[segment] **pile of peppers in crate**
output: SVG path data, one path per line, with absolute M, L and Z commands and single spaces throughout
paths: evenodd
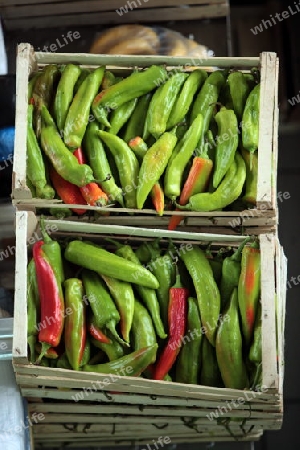
M 182 383 L 241 389 L 257 386 L 261 381 L 262 355 L 261 343 L 260 264 L 260 251 L 258 242 L 248 237 L 236 248 L 226 247 L 212 251 L 209 245 L 206 249 L 188 242 L 176 244 L 171 241 L 150 240 L 141 244 L 136 249 L 127 243 L 105 238 L 104 244 L 98 245 L 88 240 L 70 239 L 60 242 L 49 237 L 41 220 L 43 240 L 37 241 L 33 246 L 33 256 L 28 265 L 27 303 L 28 313 L 28 344 L 31 362 L 51 367 L 94 372 L 104 374 L 121 374 Z
M 152 66 L 143 70 L 135 71 L 125 78 L 117 77 L 103 66 L 91 71 L 72 64 L 61 66 L 51 64 L 33 75 L 29 82 L 28 93 L 27 182 L 34 197 L 49 199 L 57 198 L 68 204 L 100 206 L 116 206 L 137 209 L 147 207 L 154 208 L 160 216 L 167 210 L 214 211 L 229 207 L 239 199 L 241 207 L 256 205 L 258 132 L 260 87 L 258 70 L 254 69 L 247 74 L 240 71 L 217 70 L 209 74 L 200 68 L 186 74 L 180 69 L 168 71 L 162 66 Z M 71 211 L 67 209 L 51 212 L 59 215 L 84 214 L 87 210 L 75 208 Z M 181 215 L 174 215 L 169 222 L 169 229 L 175 229 L 182 219 Z

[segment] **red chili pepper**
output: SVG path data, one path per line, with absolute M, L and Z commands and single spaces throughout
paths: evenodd
M 187 300 L 189 296 L 189 291 L 181 285 L 179 274 L 177 275 L 175 284 L 169 291 L 168 321 L 169 327 L 169 337 L 168 342 L 161 355 L 155 367 L 153 379 L 158 380 L 163 380 L 175 362 L 176 358 L 179 353 L 183 338 L 185 333 L 187 320 Z
M 108 202 L 108 197 L 104 191 L 99 187 L 97 183 L 93 182 L 79 188 L 83 197 L 88 204 L 92 206 L 106 206 Z M 77 159 L 80 164 L 87 164 L 87 160 L 80 146 L 73 153 Z
M 213 165 L 213 163 L 211 159 L 196 156 L 193 160 L 193 163 L 188 176 L 186 180 L 179 199 L 179 204 L 185 206 L 188 202 L 190 197 L 198 193 L 204 192 L 208 184 Z M 169 230 L 175 230 L 183 218 L 183 216 L 177 215 L 171 217 L 168 227 Z
M 159 182 L 158 182 L 156 183 L 155 183 L 151 191 L 152 202 L 155 208 L 155 209 L 159 215 L 160 216 L 162 216 L 164 211 L 164 193 L 162 188 Z
M 69 204 L 85 205 L 87 204 L 80 191 L 79 187 L 69 182 L 61 177 L 54 169 L 55 168 L 50 168 L 50 176 L 53 186 L 57 193 L 64 203 Z M 86 211 L 86 209 L 80 209 L 72 208 L 72 211 L 79 215 L 83 215 Z
M 64 299 L 61 285 L 56 278 L 54 271 L 41 247 L 45 243 L 42 241 L 37 241 L 33 247 L 33 256 L 36 268 L 37 281 L 41 307 L 41 314 L 40 329 L 38 337 L 39 341 L 42 345 L 41 352 L 37 361 L 40 361 L 50 347 L 56 347 L 59 345 L 64 325 Z
M 100 342 L 110 344 L 111 342 L 111 340 L 103 333 L 99 327 L 97 327 L 92 318 L 89 322 L 88 325 L 88 330 L 92 337 L 93 337 Z

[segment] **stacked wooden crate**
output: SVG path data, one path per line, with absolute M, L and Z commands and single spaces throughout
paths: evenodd
M 39 233 L 39 213 L 41 208 L 64 207 L 62 204 L 33 198 L 26 184 L 26 146 L 27 90 L 28 75 L 47 64 L 61 64 L 71 62 L 91 69 L 104 64 L 117 73 L 129 73 L 132 67 L 147 67 L 153 64 L 165 64 L 169 67 L 179 66 L 191 71 L 191 62 L 188 58 L 113 56 L 100 55 L 35 53 L 29 44 L 21 44 L 18 50 L 16 132 L 13 191 L 13 201 L 17 208 L 16 229 L 17 236 L 15 314 L 13 361 L 17 381 L 23 395 L 29 399 L 30 414 L 40 415 L 44 418 L 32 427 L 35 444 L 57 446 L 67 442 L 69 447 L 84 445 L 96 446 L 115 445 L 136 442 L 146 444 L 162 436 L 171 438 L 171 442 L 188 442 L 259 439 L 264 430 L 280 429 L 282 422 L 282 393 L 284 358 L 283 354 L 286 280 L 286 261 L 277 237 L 277 189 L 276 185 L 278 112 L 277 97 L 278 61 L 274 53 L 265 53 L 253 58 L 217 58 L 199 61 L 199 67 L 217 66 L 221 68 L 235 67 L 245 71 L 257 66 L 261 73 L 260 125 L 258 163 L 258 184 L 257 207 L 252 210 L 206 213 L 184 212 L 185 222 L 175 231 L 167 231 L 169 211 L 162 219 L 152 210 L 130 210 L 122 208 L 108 208 L 111 214 L 107 216 L 101 215 L 91 223 L 84 218 L 59 221 L 49 216 L 45 223 L 57 226 L 54 236 L 87 236 L 100 242 L 108 233 L 121 240 L 128 239 L 134 245 L 142 240 L 150 240 L 156 237 L 164 239 L 172 238 L 175 242 L 212 243 L 212 248 L 216 250 L 225 244 L 236 247 L 243 241 L 245 234 L 259 235 L 261 253 L 262 353 L 262 392 L 191 385 L 123 376 L 105 386 L 105 375 L 36 366 L 28 363 L 26 316 L 27 312 L 26 295 L 26 269 L 32 236 Z M 227 417 L 238 419 L 228 423 Z M 97 207 L 84 208 L 97 211 Z

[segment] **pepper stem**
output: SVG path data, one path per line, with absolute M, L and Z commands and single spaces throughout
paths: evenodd
M 43 238 L 44 242 L 48 244 L 52 242 L 52 240 L 46 230 L 45 225 L 45 221 L 43 215 L 40 219 L 40 223 L 41 231 Z
M 184 287 L 181 282 L 181 278 L 177 267 L 176 265 L 176 279 L 175 284 L 171 287 L 174 288 L 182 288 Z
M 125 346 L 128 347 L 131 345 L 125 341 L 120 337 L 115 329 L 115 322 L 111 320 L 105 326 L 112 334 L 113 336 L 120 344 Z
M 251 239 L 251 237 L 247 237 L 240 245 L 238 248 L 231 257 L 231 260 L 236 261 L 240 261 L 241 259 L 241 257 L 242 251 L 247 242 Z
M 120 249 L 123 245 L 116 241 L 116 240 L 109 238 L 105 238 L 106 241 L 111 243 L 117 247 L 117 249 Z
M 35 363 L 38 364 L 40 363 L 42 359 L 50 348 L 51 348 L 51 344 L 45 343 L 47 342 L 42 342 L 41 352 L 38 358 Z

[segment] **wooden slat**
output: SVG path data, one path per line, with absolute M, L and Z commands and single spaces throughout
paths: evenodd
M 223 3 L 228 3 L 228 0 L 151 0 L 151 4 L 156 7 L 161 6 L 168 6 L 185 5 L 202 4 L 211 5 Z M 12 7 L 12 3 L 17 10 L 24 6 L 36 6 L 36 0 L 0 0 L 0 6 L 4 11 L 4 7 Z M 86 5 L 91 2 L 91 0 L 87 0 L 83 2 L 82 0 L 39 0 L 39 5 L 44 3 L 49 4 L 57 3 L 53 6 L 55 9 L 61 5 L 58 4 L 67 3 L 70 9 L 70 3 L 73 6 L 80 3 Z M 124 0 L 100 0 L 99 4 L 99 8 L 102 8 L 103 11 L 107 10 L 111 10 L 117 8 L 124 5 Z M 143 7 L 141 4 L 139 7 Z M 139 1 L 142 3 L 142 0 Z
M 61 27 L 68 23 L 68 26 L 76 26 L 97 25 L 102 24 L 109 25 L 123 23 L 125 15 L 126 19 L 126 23 L 146 23 L 161 22 L 175 20 L 195 20 L 224 17 L 228 14 L 228 6 L 225 4 L 218 4 L 210 6 L 195 6 L 188 8 L 150 8 L 146 10 L 133 9 L 128 13 L 120 17 L 116 11 L 110 12 L 95 12 L 91 14 L 87 13 L 77 14 L 72 14 L 56 16 L 54 11 L 52 16 L 33 17 L 35 18 L 28 17 L 24 22 L 24 18 L 8 19 L 4 20 L 5 27 L 10 30 L 29 28 L 36 28 L 34 29 L 53 27 L 53 23 L 57 27 Z
M 30 17 L 38 17 L 66 15 L 70 15 L 70 5 L 72 15 L 74 14 L 90 12 L 88 13 L 103 12 L 110 11 L 116 13 L 116 10 L 127 5 L 129 12 L 133 11 L 125 0 L 92 0 L 67 2 L 62 0 L 54 5 L 53 4 L 52 0 L 45 0 L 45 5 L 41 8 L 40 3 L 35 3 L 27 1 L 25 5 L 15 6 L 5 6 L 1 7 L 1 14 L 3 19 L 8 19 Z M 188 5 L 225 5 L 229 8 L 228 2 L 225 0 L 190 0 L 186 1 L 180 0 L 151 0 L 150 4 L 141 0 L 140 3 L 136 0 L 130 0 L 136 3 L 138 9 L 163 8 L 167 7 L 172 8 L 177 6 Z M 132 3 L 132 8 L 135 8 L 134 3 Z

